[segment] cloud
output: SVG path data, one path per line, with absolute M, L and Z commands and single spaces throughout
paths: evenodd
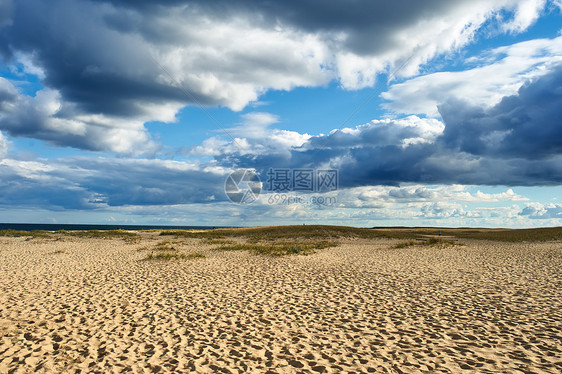
M 117 159 L 82 157 L 36 161 L 25 161 L 10 159 L 0 160 L 0 189 L 3 193 L 0 197 L 0 205 L 15 207 L 22 206 L 47 206 L 52 209 L 80 209 L 93 210 L 116 206 L 141 205 L 165 205 L 218 202 L 227 200 L 223 190 L 225 177 L 230 170 L 218 166 L 172 161 L 149 159 Z
M 16 100 L 18 96 L 18 92 L 15 88 L 10 81 L 4 78 L 0 77 L 0 113 L 4 112 L 7 108 L 9 104 Z
M 251 112 L 242 115 L 242 121 L 238 125 L 234 127 L 217 130 L 221 135 L 209 138 L 203 141 L 201 145 L 194 146 L 189 149 L 184 149 L 183 153 L 188 155 L 197 157 L 206 156 L 225 157 L 222 161 L 226 165 L 228 160 L 234 160 L 229 156 L 233 155 L 234 157 L 247 155 L 253 157 L 257 155 L 265 157 L 278 157 L 279 153 L 287 157 L 290 155 L 290 150 L 302 146 L 311 136 L 307 134 L 301 134 L 295 131 L 282 130 L 269 127 L 279 121 L 279 117 L 275 114 L 264 112 Z
M 279 122 L 279 117 L 275 114 L 264 112 L 250 112 L 242 115 L 242 123 L 238 126 L 225 129 L 227 133 L 235 136 L 253 138 L 258 138 L 263 137 L 266 133 L 267 128 L 271 125 Z
M 562 204 L 555 204 L 553 203 L 544 205 L 540 203 L 530 203 L 518 214 L 522 216 L 527 216 L 532 219 L 557 219 L 562 220 Z
M 482 226 L 484 221 L 490 225 L 531 225 L 535 218 L 547 215 L 542 210 L 551 211 L 550 216 L 555 217 L 555 212 L 550 205 L 543 208 L 534 203 L 529 203 L 535 210 L 514 206 L 497 206 L 497 204 L 529 200 L 510 189 L 494 194 L 470 192 L 471 186 L 433 186 L 415 185 L 398 187 L 378 186 L 343 188 L 332 193 L 337 203 L 324 206 L 317 204 L 277 204 L 269 202 L 270 194 L 263 193 L 258 201 L 250 206 L 242 206 L 228 202 L 223 190 L 226 177 L 231 171 L 212 162 L 206 164 L 150 159 L 71 157 L 63 159 L 24 161 L 9 158 L 0 160 L 0 214 L 13 222 L 20 221 L 49 222 L 55 214 L 59 222 L 103 222 L 113 216 L 119 224 L 133 223 L 146 224 L 174 224 L 241 225 L 307 223 L 350 224 L 372 226 L 383 220 L 388 224 L 405 225 L 445 225 Z M 484 205 L 493 202 L 493 209 Z
M 2 128 L 13 136 L 37 137 L 58 145 L 130 154 L 153 153 L 155 146 L 142 126 L 149 121 L 173 122 L 177 112 L 186 105 L 224 106 L 237 111 L 256 101 L 268 90 L 290 90 L 296 87 L 322 86 L 336 79 L 344 89 L 356 89 L 373 85 L 378 74 L 387 73 L 401 66 L 400 77 L 416 74 L 420 65 L 441 54 L 447 53 L 470 43 L 476 31 L 488 21 L 493 21 L 504 11 L 506 31 L 520 32 L 530 25 L 544 4 L 540 2 L 505 0 L 456 1 L 436 0 L 411 3 L 405 0 L 390 2 L 357 1 L 342 7 L 340 2 L 293 1 L 279 2 L 244 1 L 237 2 L 175 1 L 159 4 L 143 1 L 54 1 L 24 0 L 13 2 L 2 0 L 0 10 L 6 11 L 0 22 L 0 56 L 5 64 L 22 65 L 25 71 L 39 76 L 45 89 L 34 97 L 20 97 L 11 111 L 3 110 Z M 52 102 L 54 107 L 43 107 L 43 112 L 25 113 L 30 106 L 43 99 Z
M 522 42 L 488 51 L 477 57 L 469 59 L 468 63 L 477 64 L 475 68 L 454 72 L 438 72 L 420 76 L 392 86 L 380 96 L 390 101 L 382 106 L 396 113 L 416 114 L 423 114 L 434 117 L 439 116 L 438 105 L 453 98 L 465 101 L 476 106 L 491 107 L 497 104 L 503 97 L 516 94 L 519 88 L 528 80 L 537 78 L 550 72 L 555 64 L 562 62 L 562 36 L 552 39 L 538 39 Z
M 45 140 L 54 145 L 63 146 L 71 145 L 78 148 L 96 151 L 110 151 L 126 154 L 153 154 L 159 147 L 151 138 L 144 126 L 144 119 L 111 117 L 100 114 L 87 114 L 77 113 L 75 106 L 63 101 L 58 91 L 47 89 L 38 91 L 34 97 L 18 94 L 13 87 L 3 88 L 0 80 L 0 128 L 12 136 L 25 136 Z
M 1 159 L 7 155 L 8 151 L 9 145 L 8 141 L 2 133 L 1 131 L 0 134 L 0 159 Z
M 514 5 L 514 14 L 512 19 L 502 25 L 502 28 L 507 31 L 515 33 L 524 31 L 538 19 L 542 10 L 543 10 L 546 4 L 546 0 L 526 0 Z
M 326 135 L 312 136 L 302 143 L 273 143 L 272 136 L 277 130 L 267 129 L 266 136 L 259 139 L 241 138 L 236 141 L 244 147 L 235 147 L 233 142 L 224 139 L 215 158 L 219 164 L 240 167 L 255 168 L 264 174 L 271 167 L 302 168 L 333 168 L 339 170 L 341 187 L 352 187 L 378 185 L 399 185 L 404 183 L 494 185 L 554 185 L 562 182 L 562 117 L 562 93 L 558 84 L 562 79 L 562 64 L 539 77 L 524 84 L 515 95 L 505 97 L 496 105 L 490 108 L 473 106 L 463 101 L 451 100 L 439 106 L 443 120 L 413 116 L 400 119 L 375 120 L 361 126 L 333 131 Z
M 489 156 L 502 159 L 516 159 L 521 158 L 529 160 L 548 159 L 562 154 L 562 96 L 560 84 L 562 77 L 562 63 L 553 69 L 553 71 L 525 84 L 519 90 L 517 95 L 505 97 L 493 108 L 486 108 L 474 107 L 464 102 L 453 100 L 447 102 L 439 107 L 443 119 L 447 125 L 442 137 L 445 146 L 464 152 L 479 156 Z
M 479 218 L 480 214 L 477 212 L 469 212 L 465 211 L 461 205 L 453 203 L 433 202 L 424 205 L 421 210 L 423 217 L 427 218 L 440 219 L 444 219 L 454 217 L 468 217 Z
M 512 189 L 508 189 L 504 192 L 493 194 L 484 193 L 479 190 L 473 193 L 467 191 L 468 186 L 457 185 L 439 186 L 412 185 L 408 186 L 393 187 L 391 186 L 369 186 L 344 189 L 338 192 L 337 197 L 338 201 L 348 207 L 363 208 L 389 207 L 395 204 L 400 204 L 420 207 L 436 201 L 444 202 L 467 203 L 481 203 L 515 201 L 527 201 L 530 199 L 515 193 Z
M 11 20 L 13 9 L 13 4 L 11 0 L 0 0 L 0 27 L 2 27 L 7 26 L 11 24 Z

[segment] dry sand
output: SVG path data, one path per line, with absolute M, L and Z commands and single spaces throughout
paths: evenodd
M 208 258 L 164 261 L 143 261 L 146 253 L 137 249 L 147 243 L 127 243 L 117 240 L 67 238 L 57 241 L 50 239 L 0 238 L 0 372 L 204 372 L 399 372 L 562 373 L 562 242 L 509 244 L 469 240 L 464 247 L 391 249 L 392 240 L 345 240 L 339 247 L 322 250 L 311 256 L 268 257 L 242 252 L 220 252 L 199 248 Z M 188 251 L 198 245 L 196 238 L 182 247 Z

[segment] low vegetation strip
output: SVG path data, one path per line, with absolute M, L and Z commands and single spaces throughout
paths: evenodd
M 324 240 L 329 241 L 341 238 L 359 238 L 364 239 L 387 238 L 412 240 L 422 235 L 437 235 L 440 231 L 443 235 L 466 239 L 488 240 L 509 242 L 562 240 L 562 227 L 523 229 L 508 229 L 460 228 L 456 229 L 446 228 L 361 228 L 340 226 L 318 225 L 292 225 L 290 226 L 280 226 L 245 228 L 237 228 L 206 230 L 168 230 L 160 231 L 159 235 L 180 238 L 206 239 L 210 244 L 218 240 L 241 238 L 257 242 L 265 240 L 275 241 L 280 240 Z M 141 237 L 139 233 L 122 230 L 106 230 L 69 231 L 61 230 L 56 232 L 40 231 L 0 230 L 0 236 L 7 237 L 27 237 L 38 238 L 63 235 L 75 237 L 121 239 L 133 241 Z
M 119 239 L 123 239 L 129 241 L 140 239 L 139 233 L 122 230 L 93 230 L 75 231 L 59 230 L 54 232 L 41 230 L 26 231 L 20 230 L 0 230 L 0 237 L 20 237 L 43 238 L 55 238 L 65 236 L 87 238 Z
M 122 230 L 93 230 L 77 231 L 73 231 L 59 230 L 54 233 L 70 236 L 76 237 L 95 238 L 135 238 L 139 237 L 139 233 Z
M 397 248 L 397 249 L 410 247 L 415 246 L 423 246 L 440 247 L 461 246 L 465 244 L 451 240 L 449 240 L 438 238 L 430 238 L 427 240 L 411 240 L 395 244 L 392 248 Z
M 0 230 L 0 236 L 7 237 L 47 237 L 49 236 L 49 232 L 41 230 L 27 231 L 9 229 L 7 230 Z
M 178 247 L 179 243 L 173 243 L 169 241 L 161 241 L 151 246 L 142 247 L 137 250 L 142 251 L 150 251 L 144 259 L 147 260 L 157 260 L 192 259 L 196 259 L 205 258 L 205 255 L 197 252 L 185 253 L 180 251 Z
M 188 259 L 200 259 L 205 258 L 205 255 L 196 252 L 190 253 L 184 253 L 175 251 L 173 252 L 159 252 L 155 254 L 151 252 L 146 256 L 145 260 L 167 260 Z
M 330 241 L 308 242 L 304 241 L 294 242 L 285 242 L 254 243 L 244 243 L 224 244 L 214 249 L 223 250 L 229 251 L 238 250 L 246 250 L 256 254 L 263 254 L 276 256 L 280 256 L 296 254 L 306 255 L 314 253 L 316 250 L 330 247 L 334 247 L 338 245 L 338 243 Z
M 379 232 L 370 229 L 340 226 L 316 225 L 292 225 L 288 226 L 281 226 L 242 228 L 218 229 L 202 231 L 182 230 L 164 230 L 159 234 L 163 236 L 171 236 L 189 238 L 222 239 L 229 238 L 245 238 L 256 241 L 265 240 L 289 240 L 293 239 L 304 240 L 332 240 L 340 238 L 363 238 L 394 237 L 392 232 Z M 410 234 L 405 235 L 410 237 Z
M 292 225 L 286 226 L 220 229 L 204 231 L 172 230 L 162 231 L 160 235 L 168 235 L 179 237 L 217 239 L 244 237 L 251 240 L 289 240 L 293 239 L 328 240 L 334 240 L 340 238 L 358 238 L 367 239 L 384 238 L 412 240 L 422 235 L 436 235 L 440 232 L 444 235 L 454 236 L 458 238 L 514 242 L 529 241 L 539 241 L 562 240 L 562 227 L 527 229 L 488 229 L 480 228 L 476 229 L 426 228 L 361 228 L 340 226 L 318 225 Z

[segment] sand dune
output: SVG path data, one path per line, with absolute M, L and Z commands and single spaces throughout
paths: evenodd
M 339 247 L 326 249 L 309 256 L 272 257 L 241 252 L 215 251 L 194 239 L 184 240 L 181 249 L 187 252 L 196 248 L 207 258 L 145 262 L 146 252 L 137 250 L 155 239 L 148 236 L 139 243 L 127 243 L 120 240 L 72 238 L 50 239 L 0 238 L 0 372 L 184 372 L 263 372 L 282 373 L 305 372 L 405 372 L 484 372 L 558 373 L 562 372 L 562 242 L 508 244 L 483 241 L 464 241 L 466 246 L 445 248 L 421 247 L 392 249 L 393 240 L 344 240 Z

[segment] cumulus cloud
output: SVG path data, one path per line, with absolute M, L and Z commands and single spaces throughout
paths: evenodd
M 454 217 L 471 217 L 476 218 L 481 216 L 478 212 L 471 212 L 465 211 L 461 205 L 453 203 L 433 202 L 424 205 L 421 209 L 423 216 L 427 218 L 433 218 L 442 219 Z
M 548 204 L 534 203 L 529 203 L 519 214 L 522 216 L 527 216 L 532 219 L 557 219 L 562 220 L 562 204 L 558 204 L 552 203 Z
M 12 136 L 25 136 L 45 140 L 54 145 L 64 146 L 71 145 L 78 148 L 96 151 L 110 151 L 127 154 L 152 154 L 158 149 L 158 145 L 153 141 L 144 126 L 145 119 L 139 118 L 123 118 L 108 116 L 101 114 L 89 114 L 79 113 L 74 105 L 64 102 L 58 91 L 47 89 L 38 91 L 34 97 L 18 94 L 13 86 L 3 90 L 0 82 L 0 127 Z
M 185 154 L 192 156 L 214 156 L 218 158 L 223 157 L 222 162 L 231 161 L 236 161 L 231 157 L 246 156 L 254 158 L 258 155 L 265 157 L 278 157 L 279 153 L 286 157 L 290 156 L 290 151 L 303 145 L 311 136 L 307 134 L 302 134 L 295 131 L 282 130 L 269 127 L 279 121 L 279 116 L 265 112 L 251 112 L 242 115 L 242 121 L 237 126 L 229 128 L 224 128 L 216 131 L 223 134 L 204 140 L 201 144 L 184 151 Z
M 479 190 L 473 193 L 467 191 L 468 186 L 458 185 L 437 186 L 415 185 L 397 187 L 387 186 L 369 186 L 348 188 L 338 192 L 337 197 L 338 201 L 348 207 L 363 208 L 389 207 L 395 204 L 401 204 L 420 207 L 436 201 L 444 202 L 467 203 L 482 203 L 516 201 L 528 201 L 528 198 L 516 193 L 510 188 L 503 192 L 494 194 L 484 193 Z
M 450 100 L 439 107 L 443 120 L 413 116 L 400 119 L 376 120 L 361 126 L 333 131 L 326 135 L 312 136 L 301 145 L 297 143 L 287 147 L 278 147 L 276 152 L 264 152 L 264 145 L 272 140 L 268 137 L 264 140 L 244 138 L 236 142 L 249 145 L 242 152 L 227 140 L 221 146 L 222 151 L 216 158 L 216 162 L 258 169 L 263 173 L 270 167 L 311 167 L 334 168 L 340 170 L 340 182 L 343 187 L 352 187 L 374 185 L 398 185 L 402 183 L 497 185 L 550 185 L 562 182 L 562 133 L 561 122 L 562 93 L 559 86 L 562 75 L 562 66 L 555 66 L 547 73 L 523 85 L 516 95 L 504 97 L 499 103 L 491 108 L 473 106 L 460 100 Z
M 0 4 L 0 55 L 5 64 L 22 64 L 26 72 L 37 74 L 45 87 L 44 92 L 32 98 L 20 98 L 10 111 L 3 109 L 3 128 L 11 134 L 49 140 L 54 144 L 127 153 L 145 148 L 152 153 L 154 145 L 142 128 L 146 121 L 173 121 L 178 110 L 186 105 L 223 106 L 239 111 L 269 90 L 290 90 L 296 87 L 320 86 L 337 79 L 346 90 L 373 85 L 378 74 L 403 66 L 399 75 L 408 76 L 416 73 L 420 65 L 439 55 L 470 43 L 474 34 L 486 21 L 495 20 L 500 13 L 505 15 L 505 30 L 519 32 L 530 25 L 544 5 L 542 1 L 488 0 L 449 1 L 445 0 L 414 2 L 404 0 L 389 2 L 358 1 L 343 6 L 338 2 L 294 1 L 272 2 L 250 1 L 172 1 L 162 5 L 144 1 L 54 1 L 24 0 L 14 2 L 3 0 Z M 28 107 L 26 101 L 35 102 L 42 99 L 57 103 L 57 107 L 42 107 L 42 114 L 35 111 L 29 124 L 22 120 Z
M 463 71 L 449 72 L 440 72 L 423 75 L 392 86 L 380 96 L 390 101 L 383 106 L 396 113 L 423 114 L 434 117 L 439 116 L 438 105 L 452 98 L 461 99 L 475 106 L 490 107 L 494 106 L 505 96 L 510 96 L 516 94 L 519 88 L 527 81 L 549 73 L 556 64 L 562 62 L 562 37 L 551 39 L 537 39 L 497 48 L 487 51 L 480 56 L 469 59 L 468 62 L 478 66 Z

